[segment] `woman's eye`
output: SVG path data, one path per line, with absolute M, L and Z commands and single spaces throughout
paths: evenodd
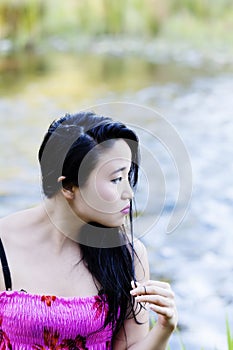
M 110 181 L 113 182 L 111 183 L 117 184 L 122 181 L 122 177 L 117 177 L 119 178 L 116 178 Z

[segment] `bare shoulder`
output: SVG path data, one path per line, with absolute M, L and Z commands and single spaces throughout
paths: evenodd
M 137 278 L 138 282 L 149 279 L 149 266 L 147 250 L 143 242 L 137 239 L 134 243 L 134 247 L 136 255 L 135 264 L 135 270 Z
M 7 232 L 11 231 L 19 224 L 21 220 L 23 221 L 24 212 L 15 212 L 17 213 L 10 214 L 7 216 L 0 219 L 0 237 L 3 238 L 7 238 Z
M 136 253 L 139 257 L 143 258 L 144 257 L 142 256 L 147 257 L 147 250 L 144 244 L 141 240 L 137 239 L 134 242 L 134 248 Z
M 14 279 L 16 279 L 16 272 L 19 265 L 19 258 L 20 254 L 24 256 L 26 251 L 30 252 L 30 246 L 27 244 L 30 244 L 28 237 L 30 237 L 29 232 L 31 232 L 32 223 L 35 221 L 36 213 L 34 208 L 20 211 L 0 219 L 0 236 L 6 256 L 12 272 L 13 270 Z M 2 265 L 0 262 L 0 291 L 5 289 L 4 276 L 2 269 Z
M 8 233 L 12 231 L 17 224 L 20 219 L 20 212 L 18 213 L 10 214 L 7 216 L 0 219 L 0 237 L 1 239 L 5 239 L 9 238 L 10 235 Z
M 8 241 L 12 239 L 15 239 L 15 235 L 17 235 L 18 236 L 20 232 L 23 232 L 25 228 L 29 225 L 31 220 L 33 220 L 33 214 L 34 208 L 30 208 L 30 209 L 25 210 L 14 213 L 0 219 L 0 238 L 4 240 L 4 241 Z
M 12 214 L 0 219 L 0 239 L 2 240 L 3 248 L 4 251 L 8 260 L 9 255 L 8 254 L 12 247 L 13 246 L 14 248 L 14 227 L 16 228 L 18 224 L 19 220 L 19 215 L 17 214 Z M 5 289 L 4 274 L 2 264 L 0 264 L 0 291 L 6 290 Z

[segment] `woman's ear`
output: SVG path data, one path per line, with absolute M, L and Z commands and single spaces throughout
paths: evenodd
M 58 177 L 57 181 L 58 183 L 66 179 L 66 177 L 65 176 L 61 176 L 59 177 Z
M 71 184 L 67 184 L 69 185 L 66 185 L 66 187 L 62 187 L 61 190 L 62 193 L 67 200 L 72 200 L 74 197 L 74 191 L 75 187 Z M 66 179 L 66 177 L 64 176 L 60 176 L 57 181 L 60 182 Z
M 67 200 L 71 200 L 74 199 L 75 195 L 74 190 L 74 186 L 71 185 L 65 188 L 64 186 L 61 190 L 62 193 Z

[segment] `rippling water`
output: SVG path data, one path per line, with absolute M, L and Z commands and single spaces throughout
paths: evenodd
M 73 111 L 99 104 L 121 101 L 144 106 L 159 110 L 176 129 L 178 134 L 183 140 L 190 157 L 193 175 L 193 186 L 192 199 L 185 218 L 175 231 L 169 235 L 165 233 L 168 221 L 175 203 L 179 186 L 179 179 L 173 163 L 166 149 L 157 141 L 150 142 L 149 131 L 155 134 L 159 127 L 158 119 L 150 113 L 140 113 L 141 107 L 137 109 L 138 113 L 133 113 L 131 104 L 119 109 L 120 119 L 128 118 L 128 122 L 143 127 L 146 133 L 142 133 L 142 145 L 152 150 L 158 164 L 156 175 L 161 175 L 160 180 L 155 175 L 155 182 L 151 181 L 150 190 L 154 197 L 154 205 L 143 206 L 146 200 L 143 189 L 139 187 L 139 210 L 146 210 L 141 218 L 142 226 L 150 229 L 143 239 L 148 247 L 153 278 L 164 278 L 170 280 L 176 293 L 180 319 L 181 336 L 188 350 L 200 350 L 202 345 L 206 350 L 226 349 L 225 319 L 228 314 L 233 329 L 233 281 L 232 277 L 233 265 L 232 253 L 233 241 L 232 229 L 233 223 L 232 209 L 233 199 L 232 177 L 233 169 L 232 156 L 233 112 L 233 68 L 229 63 L 223 67 L 205 63 L 191 66 L 181 62 L 167 61 L 162 58 L 160 63 L 142 58 L 99 55 L 74 55 L 61 53 L 54 55 L 28 58 L 26 62 L 21 58 L 11 60 L 1 59 L 2 74 L 0 78 L 0 133 L 1 145 L 0 170 L 1 174 L 0 187 L 0 217 L 4 215 L 37 203 L 40 199 L 40 185 L 38 165 L 36 160 L 38 147 L 49 122 L 66 111 Z M 153 174 L 155 163 L 150 162 L 148 152 L 144 166 L 146 171 Z M 172 350 L 179 349 L 179 338 L 175 334 L 171 341 Z M 105 109 L 118 114 L 118 108 L 114 105 Z M 163 199 L 166 191 L 165 206 L 158 201 Z M 158 212 L 163 209 L 162 215 L 158 217 Z
M 226 349 L 225 321 L 227 313 L 231 320 L 232 325 L 233 297 L 233 281 L 232 277 L 233 265 L 232 251 L 233 243 L 232 226 L 233 222 L 232 213 L 233 194 L 232 179 L 233 170 L 232 166 L 233 146 L 232 142 L 233 122 L 232 115 L 233 107 L 232 92 L 233 84 L 232 73 L 214 77 L 202 77 L 194 78 L 190 85 L 179 90 L 179 94 L 172 100 L 170 106 L 165 108 L 167 116 L 176 127 L 182 137 L 189 152 L 193 170 L 193 192 L 192 199 L 188 214 L 178 229 L 170 236 L 161 235 L 161 223 L 146 239 L 151 248 L 152 270 L 156 276 L 164 275 L 170 278 L 177 293 L 180 316 L 180 324 L 183 329 L 182 337 L 188 349 L 200 349 L 201 345 L 206 349 L 214 349 L 214 345 L 219 349 Z M 166 87 L 164 87 L 162 102 L 167 103 L 169 98 L 165 95 Z M 176 91 L 175 85 L 172 92 Z

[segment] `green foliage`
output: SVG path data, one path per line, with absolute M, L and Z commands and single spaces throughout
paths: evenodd
M 227 338 L 228 346 L 228 350 L 233 350 L 233 335 L 232 337 L 229 324 L 228 317 L 226 320 L 226 324 Z
M 180 39 L 189 39 L 197 36 L 207 38 L 217 35 L 222 40 L 232 36 L 233 24 L 233 4 L 232 0 L 120 0 L 71 0 L 67 1 L 57 0 L 0 0 L 0 39 L 10 39 L 16 47 L 24 47 L 31 44 L 36 45 L 38 41 L 51 35 L 72 35 L 76 38 L 83 36 L 94 37 L 100 35 L 134 35 L 144 37 L 152 37 L 166 33 L 166 38 L 173 39 L 175 35 Z
M 103 21 L 105 25 L 104 28 L 104 32 L 107 34 L 118 34 L 124 31 L 124 0 L 113 1 L 111 0 L 103 0 L 102 4 L 103 6 Z
M 28 44 L 40 35 L 40 31 L 43 26 L 43 17 L 45 13 L 45 9 L 42 0 L 35 0 L 27 1 L 29 0 L 16 1 L 10 0 L 8 1 L 4 0 L 0 2 L 0 26 L 2 29 L 0 34 L 0 38 L 8 38 L 12 40 L 15 44 L 19 43 Z
M 216 1 L 208 0 L 171 0 L 171 4 L 173 12 L 187 11 L 199 18 L 203 18 L 220 16 L 223 15 L 231 9 L 232 11 L 232 1 L 230 0 L 214 0 Z

